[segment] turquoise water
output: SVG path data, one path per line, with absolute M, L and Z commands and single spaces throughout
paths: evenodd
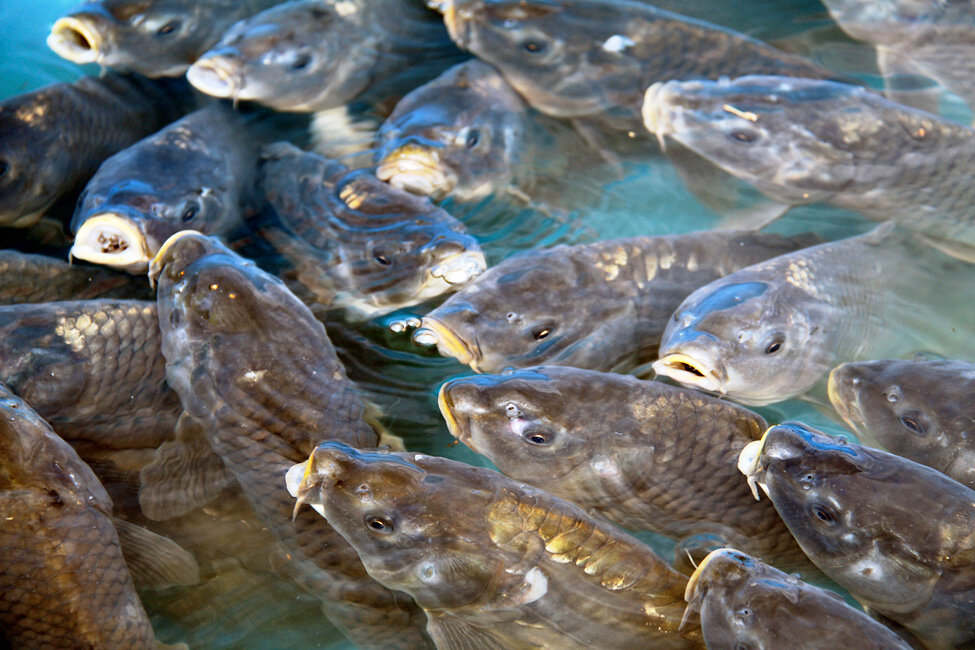
M 497 199 L 473 205 L 445 204 L 481 241 L 491 264 L 521 249 L 565 243 L 580 243 L 615 237 L 683 232 L 717 226 L 719 218 L 687 192 L 665 157 L 655 157 L 625 162 L 621 177 L 591 189 L 590 205 L 568 220 L 534 215 Z M 207 590 L 179 589 L 142 595 L 162 641 L 185 641 L 193 647 L 224 648 L 342 648 L 348 646 L 320 614 L 315 601 L 274 577 L 262 576 Z M 447 456 L 480 465 L 489 464 L 464 446 L 453 445 L 436 407 L 436 390 L 445 379 L 469 374 L 467 368 L 412 345 L 408 333 L 393 333 L 388 325 L 408 314 L 423 314 L 423 309 L 414 308 L 365 324 L 338 326 L 330 331 L 352 375 L 384 409 L 384 423 L 413 450 Z M 0 97 L 9 97 L 55 81 L 72 81 L 84 73 L 97 74 L 97 68 L 80 69 L 49 52 L 44 40 L 54 19 L 77 4 L 72 1 L 0 0 Z M 780 2 L 789 12 L 767 12 L 770 2 L 755 2 L 753 9 L 742 9 L 737 18 L 755 36 L 778 39 L 784 47 L 813 57 L 825 65 L 875 85 L 877 81 L 871 50 L 847 39 L 831 26 L 818 2 Z M 830 240 L 866 230 L 872 224 L 852 213 L 819 205 L 794 209 L 771 229 L 788 234 L 811 230 Z M 759 410 L 772 422 L 795 418 L 832 433 L 846 433 L 830 410 L 806 401 L 793 400 Z M 587 170 L 576 170 L 577 178 L 564 178 L 567 185 L 587 183 Z M 947 99 L 947 110 L 963 117 L 966 109 Z M 659 550 L 667 552 L 667 540 L 647 538 Z

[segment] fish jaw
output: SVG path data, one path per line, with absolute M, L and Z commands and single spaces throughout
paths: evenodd
M 455 358 L 461 363 L 470 366 L 475 372 L 479 372 L 477 365 L 479 357 L 475 348 L 467 343 L 442 322 L 427 316 L 422 318 L 420 327 L 413 334 L 412 338 L 415 343 L 422 346 L 436 346 L 442 356 Z
M 240 93 L 244 84 L 239 62 L 236 58 L 224 55 L 215 54 L 199 59 L 191 65 L 187 72 L 187 80 L 198 90 L 208 95 L 223 98 L 241 98 Z
M 89 19 L 82 15 L 62 17 L 55 22 L 46 41 L 51 50 L 63 58 L 78 64 L 97 63 L 103 59 L 105 43 L 101 35 Z
M 134 273 L 141 273 L 146 271 L 153 256 L 153 252 L 145 235 L 131 219 L 116 213 L 109 212 L 90 217 L 81 224 L 69 254 L 72 257 Z
M 384 157 L 377 166 L 376 177 L 397 188 L 413 194 L 430 197 L 436 200 L 444 198 L 456 185 L 457 179 L 446 173 L 440 161 L 439 155 L 432 149 L 411 144 L 407 144 L 396 149 Z

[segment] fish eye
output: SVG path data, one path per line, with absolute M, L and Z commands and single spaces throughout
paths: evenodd
M 771 355 L 776 353 L 780 351 L 784 343 L 784 341 L 779 338 L 776 338 L 766 346 L 765 351 L 764 351 L 766 355 Z
M 923 423 L 918 412 L 909 412 L 901 415 L 899 419 L 903 426 L 910 431 L 918 435 L 924 435 L 926 432 L 926 428 Z
M 380 253 L 376 253 L 373 258 L 379 264 L 384 266 L 388 266 L 392 263 L 389 257 Z
M 555 330 L 555 326 L 550 324 L 536 326 L 531 332 L 533 337 L 537 342 L 546 338 Z
M 193 219 L 197 214 L 197 206 L 191 204 L 185 208 L 181 216 L 181 222 L 187 222 Z
M 468 133 L 466 139 L 465 144 L 468 149 L 472 149 L 479 143 L 480 139 L 480 132 L 476 129 L 471 129 Z
M 311 61 L 310 55 L 306 54 L 299 54 L 296 58 L 291 64 L 291 69 L 302 69 L 307 68 Z
M 374 515 L 365 516 L 365 524 L 373 532 L 384 535 L 392 533 L 394 528 L 392 520 L 387 517 Z
M 530 426 L 521 433 L 522 438 L 533 445 L 542 446 L 550 445 L 554 440 L 555 436 L 554 432 L 537 426 Z
M 179 30 L 181 26 L 181 22 L 174 20 L 165 24 L 158 29 L 156 33 L 159 36 L 166 36 L 171 34 Z
M 547 47 L 545 43 L 540 41 L 532 40 L 527 40 L 521 43 L 521 47 L 526 51 L 534 54 L 541 53 L 545 51 Z
M 818 504 L 814 504 L 811 508 L 812 513 L 818 520 L 830 527 L 836 523 L 836 517 L 828 508 Z
M 730 137 L 738 142 L 747 143 L 752 143 L 758 139 L 758 135 L 755 131 L 740 129 L 731 132 Z

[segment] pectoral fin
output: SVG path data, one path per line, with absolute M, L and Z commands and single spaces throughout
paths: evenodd
M 511 647 L 508 639 L 504 638 L 496 629 L 475 626 L 448 614 L 438 613 L 427 611 L 427 632 L 439 650 L 505 650 Z
M 199 583 L 199 567 L 193 555 L 172 540 L 124 520 L 113 518 L 113 523 L 117 532 L 125 561 L 136 587 L 142 589 L 163 589 L 174 586 L 192 585 Z

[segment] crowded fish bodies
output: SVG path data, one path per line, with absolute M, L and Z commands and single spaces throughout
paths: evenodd
M 19 649 L 360 648 L 365 650 L 692 649 L 975 649 L 975 190 L 971 56 L 975 43 L 975 3 L 832 0 L 687 0 L 87 0 L 76 8 L 44 5 L 49 36 L 23 45 L 31 83 L 0 94 L 0 647 Z

